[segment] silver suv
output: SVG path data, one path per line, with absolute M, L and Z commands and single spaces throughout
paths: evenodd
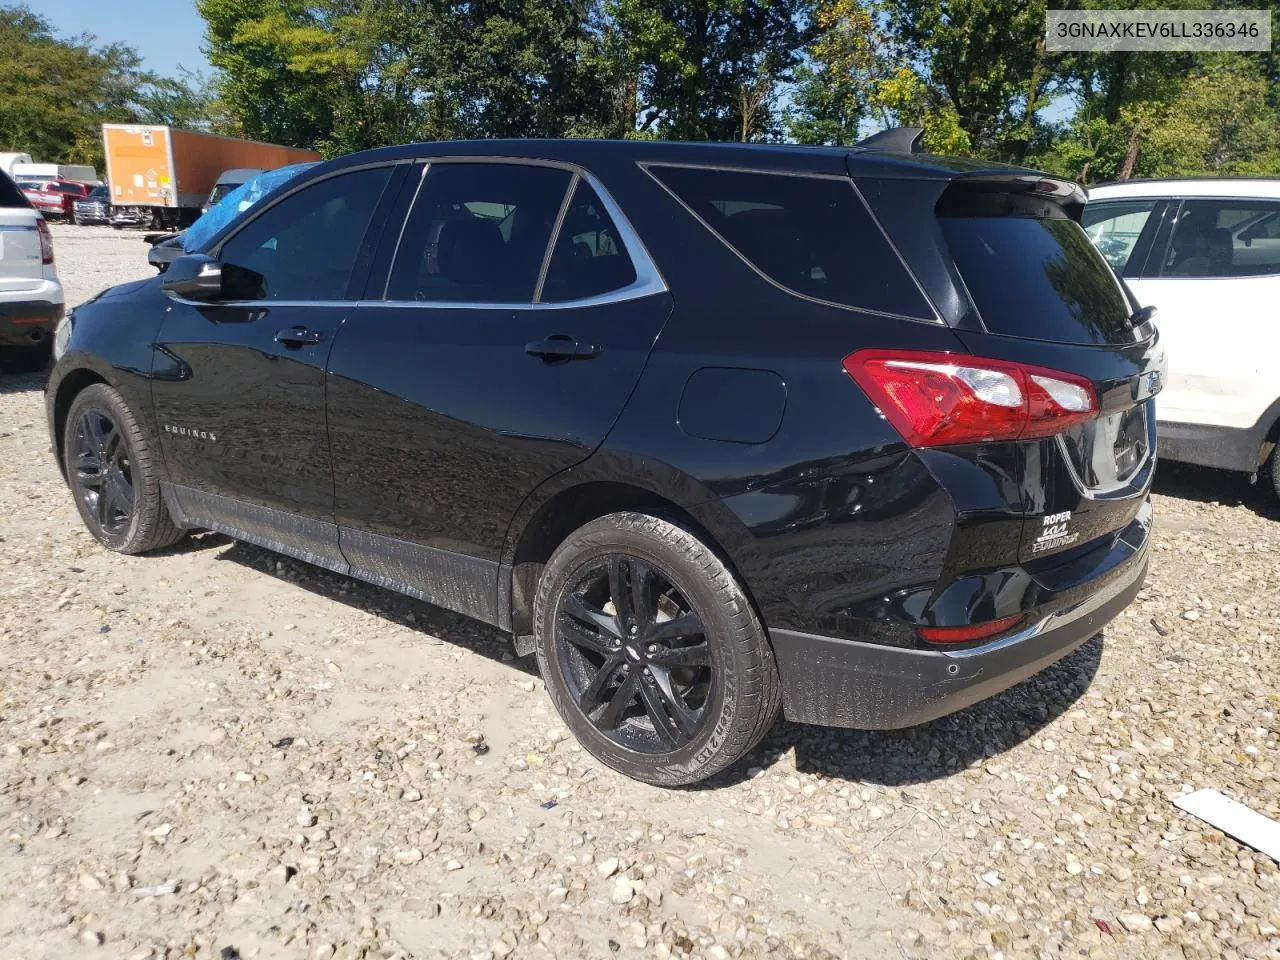
M 8 176 L 0 171 L 0 366 L 10 370 L 30 371 L 43 369 L 50 358 L 54 331 L 64 312 L 64 294 L 56 272 L 51 234 L 47 223 Z

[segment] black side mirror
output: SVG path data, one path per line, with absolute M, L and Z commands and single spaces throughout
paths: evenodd
M 222 293 L 222 273 L 220 264 L 212 258 L 202 254 L 191 254 L 174 259 L 164 273 L 161 283 L 162 290 L 170 296 L 196 300 L 208 300 L 216 297 Z

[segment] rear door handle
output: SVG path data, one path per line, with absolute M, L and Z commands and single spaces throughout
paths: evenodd
M 277 332 L 274 338 L 276 342 L 289 346 L 300 346 L 320 343 L 326 338 L 322 331 L 314 331 L 300 325 L 284 329 Z
M 593 359 L 601 353 L 601 349 L 598 345 L 581 343 L 566 335 L 554 335 L 544 339 L 528 343 L 525 348 L 527 354 L 540 357 L 549 362 L 579 359 Z

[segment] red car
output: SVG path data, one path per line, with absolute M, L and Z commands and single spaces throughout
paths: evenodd
M 35 183 L 23 184 L 23 193 L 33 206 L 47 218 L 56 218 L 71 219 L 75 201 L 85 199 L 92 188 L 83 183 L 58 179 L 50 179 L 37 186 Z

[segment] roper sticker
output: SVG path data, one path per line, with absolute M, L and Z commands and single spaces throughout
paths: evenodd
M 1071 545 L 1078 540 L 1079 533 L 1070 533 L 1069 528 L 1071 517 L 1071 511 L 1066 511 L 1046 516 L 1042 520 L 1042 532 L 1033 544 L 1032 553 L 1038 553 Z

